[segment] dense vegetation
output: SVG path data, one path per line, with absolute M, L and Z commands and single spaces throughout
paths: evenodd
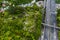
M 41 10 L 42 8 L 41 7 L 37 7 L 35 4 L 33 7 L 24 7 L 26 8 L 15 6 L 16 7 L 10 6 L 8 10 L 5 11 L 0 13 L 0 40 L 38 40 L 39 36 L 40 38 L 41 30 L 41 21 L 42 23 L 41 19 L 42 15 L 41 14 Z
M 33 0 L 0 0 L 0 2 L 7 1 L 10 3 L 17 5 L 20 4 L 24 4 L 29 3 Z
M 32 0 L 27 1 L 29 0 L 17 0 L 19 1 L 15 0 L 16 1 L 12 0 L 5 0 L 8 1 L 10 4 L 11 2 L 11 5 L 7 4 L 6 6 L 9 6 L 9 9 L 4 11 L 5 12 L 1 12 L 0 15 L 0 40 L 38 40 L 39 36 L 40 37 L 41 32 L 41 28 L 42 16 L 42 12 L 41 14 L 42 7 L 38 7 L 38 6 L 34 4 L 34 6 L 32 7 L 24 7 L 26 8 L 22 7 L 17 6 L 17 5 L 21 4 L 25 4 L 31 2 Z M 57 18 L 57 23 L 59 24 L 57 24 L 60 28 L 60 9 L 56 10 L 58 11 Z M 60 31 L 58 31 L 58 35 L 59 39 L 60 40 Z M 2 1 L 3 0 L 0 0 L 0 5 Z M 57 1 L 58 4 L 60 1 L 58 0 Z M 0 7 L 2 7 L 1 4 Z M 15 6 L 13 6 L 14 4 Z
M 60 26 L 60 9 L 58 9 L 57 12 L 58 12 L 57 17 L 57 21 L 59 28 Z
M 60 9 L 58 9 L 57 12 L 58 12 L 57 17 L 57 24 L 59 28 L 60 26 Z M 60 31 L 58 31 L 58 36 L 59 40 L 60 40 Z
M 60 0 L 56 0 L 56 3 L 60 4 Z

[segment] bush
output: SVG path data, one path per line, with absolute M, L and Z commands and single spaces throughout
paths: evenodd
M 0 40 L 38 40 L 39 37 L 40 37 L 40 33 L 41 33 L 41 19 L 42 19 L 41 17 L 42 17 L 41 12 L 40 10 L 42 9 L 40 8 L 39 7 L 37 8 L 37 6 L 35 5 L 35 8 L 34 7 L 27 7 L 23 11 L 22 8 L 19 7 L 19 8 L 16 8 L 17 10 L 14 9 L 13 8 L 10 8 L 10 10 L 8 11 L 6 10 L 4 13 L 0 14 L 1 15 L 4 14 L 2 17 L 0 16 Z M 36 11 L 35 9 L 37 9 Z M 27 8 L 27 9 L 26 9 Z M 12 9 L 13 9 L 13 10 Z M 21 10 L 20 10 L 21 9 Z M 17 11 L 18 10 L 18 11 Z M 29 10 L 29 11 L 28 10 Z M 12 11 L 12 12 L 11 12 Z M 22 16 L 22 17 L 21 17 Z
M 60 27 L 60 9 L 58 9 L 57 12 L 58 12 L 57 17 L 57 21 L 58 25 L 57 23 L 58 27 Z M 58 31 L 58 36 L 59 40 L 60 40 L 60 31 Z

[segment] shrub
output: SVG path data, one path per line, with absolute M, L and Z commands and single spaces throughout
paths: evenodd
M 11 10 L 7 11 L 7 9 L 4 13 L 4 16 L 2 17 L 0 17 L 0 40 L 38 40 L 39 36 L 40 38 L 41 28 L 41 18 L 42 20 L 41 16 L 42 18 L 41 11 L 40 12 L 41 8 L 37 7 L 39 8 L 37 8 L 36 4 L 34 9 L 34 7 L 26 7 L 25 9 L 19 8 L 21 7 L 17 8 L 16 6 L 16 10 L 13 8 L 8 8 Z M 0 15 L 2 15 L 1 13 Z M 26 9 L 27 8 L 29 9 Z M 21 10 L 20 11 L 20 9 L 21 9 Z M 37 9 L 37 10 L 36 11 L 36 9 Z M 29 10 L 29 11 L 28 12 L 28 10 Z M 11 13 L 11 11 L 12 11 L 12 12 Z M 21 18 L 21 16 L 22 16 L 22 17 Z

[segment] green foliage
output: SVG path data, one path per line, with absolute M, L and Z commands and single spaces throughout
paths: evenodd
M 60 9 L 58 9 L 57 12 L 58 12 L 57 17 L 57 21 L 59 27 L 60 25 Z
M 8 12 L 11 14 L 15 14 L 13 15 L 17 14 L 21 14 L 19 13 L 24 14 L 23 12 L 25 11 L 25 8 L 21 7 L 15 7 L 17 6 L 12 7 L 14 6 L 9 6 Z
M 27 1 L 29 0 L 14 0 L 16 1 L 13 0 L 12 3 L 14 3 L 16 5 L 21 4 L 25 4 L 31 2 L 32 0 Z
M 18 7 L 13 7 L 8 9 L 10 10 L 6 10 L 4 13 L 0 13 L 0 40 L 38 40 L 39 36 L 40 38 L 41 28 L 41 18 L 42 20 L 41 16 L 42 18 L 41 12 L 41 8 L 40 8 L 35 5 L 32 7 L 24 7 L 26 8 Z M 11 11 L 12 11 L 12 12 L 11 13 Z M 3 14 L 4 14 L 4 15 L 3 16 Z
M 56 4 L 57 2 L 59 5 L 60 1 L 60 0 L 56 0 Z
M 12 4 L 18 5 L 23 4 L 29 3 L 33 0 L 5 0 L 3 1 L 7 1 Z M 1 3 L 3 0 L 0 0 Z
M 57 12 L 58 12 L 57 17 L 57 23 L 59 24 L 57 24 L 60 28 L 60 9 L 58 9 Z M 59 40 L 60 40 L 60 31 L 58 31 L 58 36 Z

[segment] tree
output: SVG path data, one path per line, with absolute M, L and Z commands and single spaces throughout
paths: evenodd
M 16 5 L 28 3 L 32 1 L 33 0 L 4 0 Z M 3 0 L 0 0 L 0 2 L 3 2 Z

